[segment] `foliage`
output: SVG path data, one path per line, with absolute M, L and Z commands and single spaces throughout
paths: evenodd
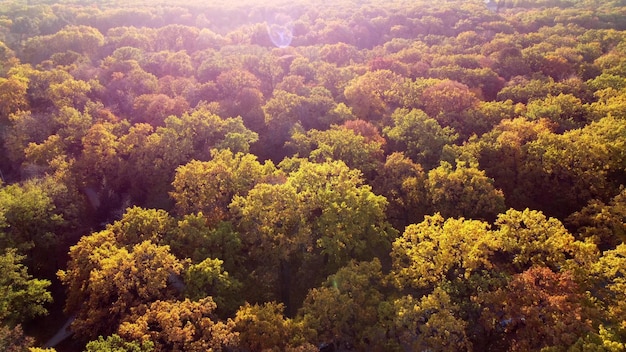
M 211 298 L 204 298 L 198 301 L 193 301 L 188 300 L 172 302 L 164 301 L 154 301 L 143 313 L 133 317 L 130 321 L 123 323 L 119 328 L 119 333 L 123 338 L 127 338 L 132 341 L 142 341 L 142 345 L 153 344 L 155 351 L 168 351 L 181 350 L 198 351 L 203 350 L 218 351 L 227 350 L 236 344 L 238 338 L 237 333 L 233 332 L 234 323 L 230 321 L 225 323 L 213 321 L 211 314 L 217 306 Z
M 131 246 L 129 249 L 117 247 L 115 240 L 110 232 L 106 231 L 89 236 L 85 236 L 70 251 L 71 260 L 66 271 L 59 271 L 59 278 L 68 288 L 68 296 L 73 299 L 66 301 L 66 311 L 77 315 L 72 325 L 72 330 L 80 337 L 94 338 L 98 335 L 113 333 L 119 324 L 130 317 L 131 310 L 140 305 L 147 305 L 156 300 L 174 298 L 179 294 L 170 282 L 181 270 L 181 263 L 169 253 L 169 247 L 156 245 L 147 240 Z
M 0 255 L 0 270 L 3 274 L 0 280 L 0 322 L 11 327 L 15 326 L 37 316 L 46 315 L 48 312 L 44 305 L 48 303 L 52 302 L 52 294 L 46 289 L 51 285 L 51 281 L 32 278 L 24 265 L 20 263 L 25 257 L 18 254 L 15 249 L 7 249 L 4 254 Z
M 493 186 L 493 181 L 486 176 L 484 172 L 478 169 L 477 165 L 458 160 L 455 169 L 448 163 L 444 161 L 439 167 L 428 172 L 427 189 L 434 210 L 440 212 L 445 218 L 465 216 L 469 218 L 486 219 L 492 219 L 497 214 L 504 210 L 505 206 L 504 194 Z
M 8 271 L 5 279 L 24 281 L 24 287 L 6 284 L 2 334 L 15 339 L 3 348 L 36 349 L 15 324 L 22 322 L 38 339 L 46 337 L 36 327 L 58 325 L 56 313 L 31 326 L 27 320 L 44 305 L 34 298 L 15 303 L 14 292 L 44 296 L 49 283 L 57 269 L 66 294 L 49 285 L 68 314 L 75 314 L 76 345 L 88 342 L 96 350 L 284 350 L 349 349 L 383 351 L 420 350 L 621 350 L 626 339 L 623 301 L 624 181 L 626 177 L 626 6 L 622 0 L 381 1 L 270 4 L 173 0 L 158 6 L 148 2 L 30 1 L 0 3 L 0 252 Z M 280 35 L 290 43 L 274 44 L 269 35 Z M 222 329 L 214 334 L 201 328 L 205 325 Z
M 0 325 L 0 346 L 3 351 L 10 352 L 26 352 L 30 350 L 34 344 L 34 338 L 24 335 L 21 325 L 17 325 L 14 327 L 9 327 L 5 325 Z
M 227 218 L 228 207 L 233 197 L 245 195 L 251 188 L 265 176 L 269 176 L 273 167 L 270 163 L 263 165 L 257 161 L 255 155 L 240 153 L 235 154 L 227 149 L 221 151 L 215 150 L 211 151 L 212 156 L 211 160 L 206 162 L 194 161 L 178 168 L 173 183 L 174 191 L 170 194 L 175 201 L 179 214 L 187 214 L 201 212 L 205 214 L 210 224 Z
M 453 143 L 458 137 L 450 127 L 442 128 L 436 120 L 431 118 L 422 111 L 414 109 L 410 111 L 403 109 L 398 109 L 393 113 L 392 118 L 394 122 L 393 127 L 387 127 L 382 131 L 390 140 L 396 144 L 395 149 L 403 152 L 415 162 L 421 165 L 428 170 L 434 167 L 441 158 L 441 153 L 444 146 Z
M 235 326 L 235 331 L 239 332 L 240 344 L 240 348 L 245 351 L 256 351 L 260 350 L 269 351 L 313 351 L 317 349 L 312 345 L 303 341 L 303 328 L 297 323 L 283 315 L 284 305 L 273 302 L 269 302 L 262 305 L 251 305 L 247 303 L 241 306 L 237 312 L 234 320 Z
M 381 349 L 384 345 L 384 331 L 378 324 L 379 320 L 378 309 L 383 297 L 380 291 L 382 276 L 381 263 L 376 258 L 371 262 L 351 262 L 345 267 L 340 269 L 336 274 L 329 276 L 323 286 L 309 291 L 301 311 L 303 322 L 307 328 L 318 332 L 314 340 L 318 343 L 332 344 L 337 348 L 344 345 L 353 346 L 359 350 L 368 349 Z
M 146 341 L 141 343 L 125 341 L 118 335 L 114 334 L 105 338 L 99 336 L 97 340 L 91 341 L 86 345 L 85 352 L 90 352 L 150 352 L 154 351 L 154 347 L 152 341 Z

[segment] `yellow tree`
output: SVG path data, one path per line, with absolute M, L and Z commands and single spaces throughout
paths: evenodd
M 218 352 L 223 350 L 227 351 L 238 345 L 238 333 L 234 332 L 234 323 L 231 319 L 225 322 L 216 321 L 213 315 L 216 305 L 211 298 L 207 297 L 196 301 L 191 301 L 187 299 L 183 301 L 156 301 L 151 303 L 143 313 L 134 315 L 130 320 L 122 323 L 119 329 L 119 335 L 123 338 L 133 341 L 152 342 L 154 346 L 154 351 L 213 351 Z
M 306 342 L 305 330 L 302 325 L 284 316 L 284 305 L 280 303 L 269 302 L 261 305 L 251 305 L 247 303 L 241 307 L 237 312 L 234 320 L 235 326 L 235 331 L 239 333 L 239 348 L 243 351 L 293 351 L 310 352 L 319 350 L 316 347 Z
M 394 241 L 391 253 L 392 261 L 392 267 L 391 276 L 396 286 L 424 292 L 438 283 L 447 280 L 467 279 L 474 272 L 493 267 L 490 256 L 499 246 L 499 240 L 489 229 L 489 225 L 483 221 L 448 218 L 444 219 L 439 213 L 432 216 L 427 216 L 422 223 L 407 226 L 402 236 Z
M 448 162 L 441 162 L 441 165 L 428 173 L 427 187 L 434 211 L 440 212 L 445 217 L 462 217 L 491 220 L 499 213 L 505 210 L 504 196 L 501 190 L 496 189 L 493 185 L 493 179 L 486 176 L 484 171 L 480 170 L 476 164 L 469 164 L 463 161 L 457 161 L 455 169 Z
M 0 77 L 0 121 L 4 122 L 8 121 L 9 115 L 18 111 L 19 110 L 27 110 L 29 106 L 27 96 L 28 82 L 28 78 L 15 75 L 13 75 L 7 78 Z
M 116 331 L 119 324 L 130 318 L 132 310 L 146 306 L 155 301 L 175 298 L 180 294 L 171 283 L 171 278 L 180 273 L 182 265 L 169 251 L 169 247 L 155 245 L 148 240 L 127 248 L 117 246 L 111 232 L 104 231 L 90 236 L 83 237 L 77 245 L 71 247 L 67 271 L 59 271 L 59 277 L 64 285 L 68 287 L 68 300 L 66 304 L 66 311 L 77 315 L 71 329 L 82 338 L 94 338 L 100 335 L 106 336 Z
M 172 185 L 175 190 L 169 194 L 175 200 L 178 213 L 182 215 L 201 212 L 205 215 L 211 224 L 215 223 L 226 218 L 228 214 L 228 206 L 235 195 L 243 196 L 258 182 L 266 175 L 272 173 L 274 168 L 272 163 L 268 162 L 264 165 L 258 162 L 253 154 L 235 153 L 227 149 L 222 151 L 213 149 L 211 153 L 211 160 L 204 162 L 194 160 L 185 165 L 178 167 Z

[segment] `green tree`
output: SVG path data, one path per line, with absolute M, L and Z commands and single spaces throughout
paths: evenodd
M 462 149 L 471 153 L 478 159 L 481 169 L 485 170 L 486 175 L 494 179 L 494 186 L 502 190 L 506 197 L 507 206 L 514 208 L 532 207 L 532 197 L 528 188 L 520 186 L 526 181 L 526 175 L 523 171 L 526 156 L 525 145 L 530 142 L 536 140 L 541 133 L 551 133 L 553 126 L 549 121 L 543 119 L 531 122 L 524 118 L 516 118 L 511 120 L 507 119 L 503 120 L 489 132 L 483 135 L 478 141 L 467 143 Z
M 14 184 L 6 186 L 0 185 L 0 251 L 9 248 L 16 248 L 22 253 L 29 255 L 28 262 L 31 269 L 38 273 L 46 270 L 50 265 L 49 252 L 54 249 L 60 238 L 60 232 L 65 223 L 59 208 L 57 209 L 45 187 L 50 186 L 33 179 L 22 185 Z
M 387 210 L 387 219 L 393 224 L 395 228 L 401 230 L 406 226 L 413 223 L 417 223 L 423 221 L 423 216 L 429 213 L 430 203 L 426 190 L 427 175 L 419 164 L 414 163 L 411 159 L 407 158 L 403 153 L 395 152 L 388 156 L 383 167 L 379 169 L 375 178 L 372 183 L 373 191 L 385 197 L 389 203 Z
M 400 343 L 405 350 L 426 350 L 449 351 L 472 350 L 472 345 L 466 333 L 468 323 L 457 317 L 459 309 L 449 295 L 442 289 L 437 286 L 432 293 L 424 296 L 419 300 L 410 295 L 405 296 L 393 302 L 394 314 L 394 327 Z
M 47 315 L 48 311 L 43 305 L 52 302 L 52 295 L 47 289 L 51 283 L 49 280 L 42 280 L 33 278 L 27 271 L 28 269 L 21 262 L 25 257 L 18 254 L 15 249 L 7 249 L 0 257 L 0 269 L 3 274 L 0 280 L 0 324 L 12 327 L 17 325 L 37 316 Z
M 65 27 L 57 32 L 49 35 L 32 37 L 27 40 L 23 49 L 25 61 L 31 63 L 36 64 L 49 58 L 52 54 L 67 51 L 72 51 L 90 56 L 95 54 L 100 47 L 104 44 L 104 36 L 95 28 L 83 25 L 75 26 L 70 25 Z
M 439 164 L 442 150 L 445 145 L 453 143 L 458 137 L 452 128 L 448 127 L 442 128 L 436 120 L 429 117 L 423 111 L 415 109 L 410 110 L 404 109 L 398 109 L 392 114 L 393 126 L 384 127 L 383 132 L 393 143 L 392 148 L 396 151 L 400 151 L 417 163 L 423 166 L 427 171 Z
M 623 174 L 624 157 L 621 146 L 626 136 L 626 125 L 623 120 L 610 117 L 605 117 L 582 128 L 568 131 L 562 134 L 543 133 L 538 136 L 537 140 L 529 142 L 525 147 L 526 153 L 518 192 L 530 190 L 534 208 L 543 210 L 547 213 L 562 218 L 582 208 L 593 198 L 608 202 L 619 190 Z M 527 188 L 532 184 L 532 188 Z
M 377 141 L 368 141 L 366 137 L 361 135 L 354 131 L 344 127 L 334 125 L 328 130 L 323 131 L 315 130 L 310 130 L 305 135 L 300 132 L 294 132 L 288 145 L 296 150 L 299 157 L 307 157 L 313 161 L 322 162 L 328 160 L 340 160 L 346 163 L 348 167 L 360 170 L 366 177 L 370 177 L 380 166 L 383 156 L 382 144 Z
M 241 304 L 240 297 L 241 282 L 231 276 L 222 267 L 223 261 L 219 259 L 212 259 L 208 258 L 197 264 L 193 264 L 184 270 L 183 276 L 183 280 L 185 284 L 185 296 L 195 301 L 199 300 L 206 297 L 211 297 L 217 305 L 217 313 L 223 313 L 219 316 L 229 316 L 236 311 Z
M 194 263 L 199 263 L 208 258 L 217 258 L 224 261 L 224 269 L 232 273 L 236 272 L 240 269 L 242 260 L 241 245 L 241 239 L 230 222 L 221 222 L 216 225 L 210 225 L 206 217 L 201 213 L 197 213 L 184 216 L 178 223 L 178 229 L 165 241 L 171 248 L 173 254 L 180 258 L 188 258 Z
M 170 116 L 165 121 L 165 126 L 160 127 L 153 131 L 149 126 L 142 124 L 137 124 L 130 129 L 128 134 L 122 137 L 120 141 L 121 156 L 128 161 L 124 177 L 130 181 L 133 198 L 138 199 L 140 203 L 164 206 L 169 200 L 166 195 L 171 189 L 171 185 L 177 167 L 185 164 L 194 159 L 199 160 L 208 160 L 210 156 L 210 150 L 214 148 L 223 149 L 230 149 L 233 153 L 242 152 L 248 152 L 251 143 L 257 140 L 258 136 L 244 126 L 241 118 L 231 118 L 223 119 L 216 115 L 211 113 L 204 107 L 200 107 L 191 113 L 184 114 L 180 117 Z
M 580 99 L 570 94 L 560 94 L 557 96 L 548 95 L 545 99 L 539 99 L 533 100 L 527 104 L 526 111 L 526 115 L 529 119 L 534 120 L 541 118 L 545 118 L 559 125 L 558 131 L 563 131 L 582 127 L 592 121 L 593 116 L 587 105 L 583 105 Z
M 620 193 L 613 198 L 609 204 L 605 204 L 601 201 L 597 200 L 592 200 L 581 210 L 572 214 L 566 219 L 566 223 L 571 227 L 575 228 L 575 234 L 580 238 L 585 239 L 589 238 L 602 250 L 606 250 L 613 249 L 626 241 L 626 224 L 624 220 L 626 217 L 626 190 L 622 189 Z
M 594 290 L 597 290 L 596 297 L 600 298 L 604 309 L 610 322 L 623 332 L 626 328 L 626 279 L 624 263 L 626 259 L 626 244 L 620 244 L 614 250 L 605 251 L 597 262 L 593 264 L 591 272 L 593 281 L 592 280 Z
M 352 258 L 367 260 L 386 247 L 392 233 L 385 221 L 384 211 L 387 203 L 385 199 L 372 193 L 370 187 L 363 184 L 360 172 L 348 168 L 344 163 L 339 161 L 316 163 L 299 160 L 284 182 L 271 184 L 263 183 L 257 185 L 244 197 L 235 197 L 230 207 L 242 238 L 243 248 L 249 255 L 248 263 L 257 269 L 251 271 L 267 287 L 263 290 L 272 297 L 283 296 L 283 302 L 287 303 L 290 296 L 297 295 L 323 280 L 323 275 L 328 275 L 347 263 Z
M 85 352 L 154 352 L 154 344 L 150 340 L 140 343 L 133 341 L 126 341 L 116 334 L 105 337 L 99 336 L 97 340 L 89 341 L 85 347 Z
M 262 144 L 267 145 L 265 149 L 274 150 L 270 155 L 274 160 L 280 160 L 284 155 L 284 153 L 275 152 L 281 150 L 288 139 L 294 126 L 299 122 L 301 117 L 299 113 L 301 107 L 304 103 L 305 98 L 295 94 L 280 90 L 275 90 L 272 97 L 263 105 L 263 109 L 265 116 L 265 124 L 268 129 Z
M 382 350 L 386 344 L 385 331 L 379 324 L 379 307 L 383 299 L 381 289 L 383 276 L 380 262 L 377 258 L 370 262 L 351 262 L 345 267 L 340 269 L 336 274 L 329 276 L 322 286 L 309 291 L 300 313 L 305 327 L 317 332 L 314 340 L 316 344 L 331 344 L 336 348 L 347 345 L 352 346 L 359 350 Z

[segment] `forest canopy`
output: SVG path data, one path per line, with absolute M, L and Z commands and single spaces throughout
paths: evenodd
M 622 351 L 626 348 L 626 1 L 612 0 L 278 1 L 226 1 L 4 0 L 0 6 L 0 351 L 27 351 Z

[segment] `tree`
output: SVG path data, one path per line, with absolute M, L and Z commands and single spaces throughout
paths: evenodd
M 225 322 L 215 321 L 212 314 L 217 305 L 208 297 L 194 302 L 187 299 L 183 301 L 155 301 L 141 314 L 135 314 L 132 319 L 122 324 L 119 328 L 119 336 L 134 341 L 140 341 L 145 345 L 151 342 L 154 346 L 154 351 L 218 351 L 229 350 L 238 344 L 238 334 L 233 332 L 234 324 L 232 320 Z
M 71 327 L 78 337 L 92 339 L 99 335 L 109 335 L 117 330 L 120 324 L 130 318 L 132 311 L 148 305 L 154 301 L 172 299 L 180 295 L 170 282 L 172 276 L 179 275 L 182 267 L 179 261 L 169 253 L 169 247 L 156 245 L 148 241 L 130 246 L 130 250 L 123 247 L 118 247 L 113 237 L 106 231 L 83 237 L 77 245 L 71 247 L 67 271 L 59 271 L 59 278 L 68 289 L 68 300 L 65 307 L 68 312 L 77 315 Z
M 432 293 L 424 296 L 419 300 L 410 295 L 405 296 L 393 302 L 394 314 L 394 327 L 400 343 L 405 350 L 426 350 L 449 351 L 472 350 L 472 346 L 465 331 L 469 323 L 457 317 L 458 308 L 449 295 L 438 286 Z
M 317 351 L 316 347 L 306 342 L 303 329 L 298 323 L 288 318 L 284 318 L 284 305 L 279 303 L 271 302 L 260 304 L 251 305 L 247 303 L 241 307 L 237 312 L 234 320 L 235 324 L 235 329 L 239 334 L 239 348 L 243 351 L 299 351 L 308 352 Z
M 109 56 L 102 61 L 99 79 L 97 80 L 106 88 L 102 93 L 102 101 L 107 106 L 111 106 L 114 112 L 118 115 L 131 118 L 133 111 L 133 105 L 136 97 L 146 94 L 156 94 L 158 87 L 158 78 L 152 74 L 145 71 L 136 60 L 122 60 Z
M 236 311 L 241 304 L 240 297 L 241 282 L 231 276 L 222 267 L 223 261 L 219 259 L 212 259 L 208 258 L 197 264 L 192 264 L 184 270 L 183 278 L 185 285 L 185 296 L 194 301 L 207 297 L 211 297 L 215 302 L 217 306 L 215 311 L 222 316 L 229 316 Z
M 361 119 L 374 123 L 380 121 L 392 111 L 396 108 L 399 103 L 399 97 L 397 93 L 398 88 L 404 80 L 398 75 L 388 70 L 369 71 L 368 72 L 352 80 L 345 88 L 344 93 L 347 103 L 353 110 L 356 116 Z
M 130 181 L 133 197 L 143 203 L 163 206 L 169 202 L 167 196 L 177 167 L 194 159 L 199 160 L 208 160 L 210 156 L 210 150 L 214 148 L 223 149 L 229 149 L 233 152 L 248 152 L 251 143 L 257 140 L 258 136 L 244 126 L 241 118 L 231 118 L 223 119 L 201 106 L 191 113 L 186 113 L 179 117 L 171 116 L 165 120 L 165 126 L 157 128 L 154 132 L 149 126 L 142 124 L 137 124 L 130 129 L 128 134 L 122 137 L 120 141 L 121 153 L 128 162 L 124 177 Z
M 501 240 L 496 257 L 501 258 L 497 265 L 501 270 L 516 273 L 520 273 L 534 266 L 548 267 L 556 272 L 569 269 L 574 271 L 590 264 L 595 259 L 596 247 L 592 244 L 575 240 L 574 236 L 568 232 L 558 219 L 546 217 L 542 212 L 526 209 L 522 211 L 510 209 L 505 213 L 500 214 L 495 222 L 495 235 Z
M 537 140 L 528 143 L 524 148 L 527 154 L 522 167 L 522 177 L 519 187 L 526 189 L 533 183 L 531 195 L 535 203 L 534 208 L 543 210 L 547 213 L 562 218 L 582 208 L 593 198 L 608 202 L 619 190 L 623 173 L 624 157 L 619 146 L 626 138 L 626 125 L 623 120 L 610 117 L 605 117 L 582 128 L 568 131 L 562 134 L 544 133 L 539 135 Z
M 34 350 L 33 346 L 35 342 L 33 338 L 24 334 L 22 327 L 18 325 L 12 328 L 4 325 L 0 325 L 0 347 L 3 351 L 10 352 L 29 352 Z
M 591 330 L 591 325 L 584 313 L 584 296 L 580 292 L 571 274 L 567 272 L 554 272 L 545 267 L 534 267 L 515 275 L 507 286 L 477 297 L 485 307 L 481 319 L 481 323 L 486 324 L 494 334 L 492 343 L 495 348 L 513 351 L 522 351 L 539 350 L 546 347 L 559 348 L 565 348 L 574 344 L 579 338 Z
M 282 149 L 284 144 L 289 138 L 292 129 L 300 120 L 299 110 L 303 103 L 305 98 L 295 94 L 280 90 L 275 90 L 272 97 L 266 103 L 263 107 L 265 115 L 265 123 L 268 133 L 265 134 L 266 139 L 263 144 L 270 150 L 279 151 Z M 283 159 L 283 153 L 272 152 L 270 156 L 277 160 Z
M 457 161 L 455 170 L 448 162 L 441 162 L 441 165 L 428 173 L 427 189 L 434 210 L 440 212 L 445 217 L 464 217 L 490 220 L 505 209 L 504 196 L 501 190 L 493 188 L 493 180 L 487 177 L 484 171 L 478 169 L 476 164 L 472 165 L 462 161 Z
M 609 204 L 605 204 L 601 201 L 597 200 L 592 200 L 581 210 L 570 215 L 566 220 L 567 224 L 575 229 L 575 234 L 582 239 L 591 239 L 598 246 L 600 250 L 608 250 L 613 249 L 626 240 L 626 224 L 624 220 L 626 217 L 626 190 L 622 189 L 620 193 L 613 198 Z
M 121 219 L 107 226 L 105 230 L 111 233 L 115 236 L 115 243 L 124 246 L 131 247 L 145 241 L 149 241 L 155 244 L 163 244 L 171 238 L 176 231 L 177 222 L 166 211 L 159 209 L 146 209 L 135 206 L 130 208 L 127 208 Z
M 0 322 L 2 326 L 6 325 L 13 328 L 17 325 L 37 316 L 46 315 L 48 312 L 44 305 L 48 303 L 52 302 L 52 296 L 47 289 L 51 283 L 49 280 L 42 280 L 33 278 L 27 271 L 27 267 L 20 263 L 25 257 L 18 254 L 15 249 L 7 249 L 0 257 L 0 270 L 3 274 L 0 280 Z
M 311 160 L 321 162 L 328 160 L 340 160 L 346 163 L 348 167 L 361 170 L 366 177 L 370 177 L 380 165 L 383 156 L 382 143 L 375 141 L 368 141 L 365 136 L 360 135 L 353 131 L 344 127 L 334 125 L 328 130 L 323 131 L 315 130 L 310 130 L 304 135 L 298 132 L 293 133 L 290 141 L 287 145 L 296 149 L 298 157 L 307 157 Z
M 206 217 L 201 213 L 197 213 L 184 216 L 178 223 L 178 229 L 168 238 L 164 242 L 170 246 L 173 254 L 180 258 L 186 258 L 190 259 L 192 263 L 199 263 L 208 258 L 217 258 L 223 260 L 224 269 L 232 273 L 236 273 L 241 267 L 242 257 L 240 236 L 235 231 L 231 222 L 221 222 L 215 225 L 210 225 Z
M 185 50 L 189 52 L 193 52 L 196 46 L 196 42 L 199 35 L 199 29 L 194 27 L 187 26 L 176 24 L 169 24 L 156 30 L 155 37 L 157 38 L 154 44 L 156 50 L 161 50 L 178 51 Z
M 603 307 L 607 314 L 610 322 L 623 331 L 626 327 L 626 276 L 624 272 L 625 268 L 624 263 L 626 259 L 626 244 L 620 244 L 614 250 L 605 251 L 597 262 L 593 264 L 591 272 L 594 286 L 592 287 L 599 292 L 595 295 L 600 298 L 603 303 Z
M 133 109 L 132 122 L 136 123 L 143 122 L 148 123 L 153 126 L 163 126 L 166 118 L 172 115 L 179 116 L 188 111 L 189 109 L 189 103 L 182 97 L 176 97 L 172 98 L 164 94 L 144 94 L 137 97 L 133 103 Z
M 74 172 L 75 177 L 87 188 L 93 189 L 99 196 L 99 200 L 104 197 L 105 192 L 112 190 L 117 194 L 123 193 L 123 185 L 128 181 L 122 179 L 123 172 L 122 168 L 124 163 L 121 157 L 120 139 L 123 134 L 127 132 L 130 127 L 128 123 L 114 123 L 103 121 L 92 124 L 85 133 L 81 141 L 82 147 L 82 152 L 81 157 L 77 160 Z M 108 204 L 102 201 L 94 207 L 104 212 Z
M 559 125 L 557 132 L 583 127 L 591 121 L 593 116 L 587 105 L 583 105 L 580 99 L 570 94 L 561 94 L 557 96 L 548 95 L 545 99 L 539 99 L 533 100 L 527 104 L 526 111 L 526 115 L 529 119 L 534 120 L 541 118 L 545 118 Z
M 149 340 L 141 343 L 123 340 L 118 334 L 114 334 L 105 338 L 100 335 L 97 340 L 89 341 L 85 347 L 85 352 L 150 352 L 154 351 L 154 344 Z
M 50 197 L 46 192 L 44 184 L 35 180 L 24 183 L 24 185 L 14 184 L 6 186 L 0 185 L 0 251 L 9 248 L 16 248 L 22 253 L 29 255 L 29 267 L 36 272 L 40 272 L 50 267 L 49 253 L 54 247 L 59 239 L 58 235 L 64 224 L 64 219 Z
M 297 297 L 328 275 L 344 265 L 351 259 L 368 260 L 380 251 L 385 251 L 392 233 L 384 219 L 385 199 L 372 193 L 370 187 L 364 184 L 358 170 L 351 170 L 341 161 L 315 163 L 299 160 L 283 182 L 271 184 L 265 183 L 258 184 L 244 197 L 236 196 L 230 206 L 242 239 L 243 248 L 248 254 L 248 263 L 256 268 L 253 272 L 266 287 L 263 291 L 273 297 L 282 296 L 282 302 L 297 304 L 297 300 L 289 300 L 293 295 Z M 301 269 L 305 272 L 296 275 Z
M 382 350 L 386 343 L 385 332 L 379 324 L 379 306 L 384 298 L 381 292 L 382 272 L 380 262 L 377 258 L 370 262 L 351 262 L 345 267 L 340 269 L 336 274 L 329 276 L 322 286 L 309 291 L 300 312 L 305 327 L 317 332 L 314 340 L 317 345 L 324 344 L 329 344 L 337 348 L 344 346 L 352 346 L 359 350 Z
M 544 119 L 532 122 L 522 118 L 504 119 L 489 132 L 485 134 L 475 143 L 467 143 L 462 149 L 470 152 L 478 159 L 480 167 L 484 170 L 487 176 L 493 178 L 495 187 L 502 190 L 506 197 L 507 206 L 514 208 L 534 207 L 529 192 L 529 188 L 519 186 L 525 181 L 525 176 L 522 171 L 526 156 L 525 145 L 530 142 L 537 139 L 540 134 L 551 132 L 553 125 Z
M 417 223 L 423 221 L 423 216 L 429 213 L 430 203 L 426 190 L 426 174 L 420 165 L 415 163 L 402 153 L 394 152 L 388 156 L 383 167 L 378 170 L 377 174 L 372 183 L 373 191 L 377 194 L 384 196 L 389 202 L 387 209 L 387 218 L 396 229 L 403 230 L 405 226 L 413 223 Z
M 407 226 L 402 236 L 394 241 L 391 254 L 393 267 L 391 277 L 397 286 L 420 291 L 444 280 L 451 281 L 466 280 L 473 274 L 482 270 L 497 271 L 510 275 L 522 273 L 534 266 L 546 267 L 556 271 L 571 270 L 574 274 L 589 267 L 596 259 L 596 247 L 592 244 L 576 241 L 573 237 L 557 219 L 545 217 L 541 212 L 528 210 L 520 211 L 512 209 L 499 215 L 492 230 L 488 223 L 482 221 L 450 218 L 445 219 L 439 214 L 428 216 L 421 223 Z
M 426 216 L 423 222 L 407 226 L 403 234 L 394 241 L 391 253 L 392 261 L 391 277 L 395 285 L 400 288 L 406 288 L 415 292 L 423 292 L 441 281 L 468 278 L 472 272 L 493 268 L 490 257 L 499 246 L 500 240 L 488 229 L 489 225 L 483 221 L 448 218 L 444 219 L 439 213 L 432 216 Z
M 88 82 L 81 80 L 69 79 L 59 83 L 50 85 L 48 94 L 54 105 L 58 108 L 68 107 L 83 110 L 86 104 L 89 100 L 89 94 L 94 88 L 95 82 Z
M 8 78 L 0 77 L 0 122 L 7 122 L 11 114 L 21 110 L 28 110 L 29 106 L 29 103 L 27 99 L 28 78 L 15 75 L 13 75 Z
M 468 86 L 458 82 L 450 80 L 445 80 L 427 88 L 422 92 L 421 99 L 423 102 L 423 109 L 430 117 L 434 118 L 444 127 L 449 126 L 453 128 L 457 131 L 465 131 L 463 117 L 463 112 L 476 107 L 479 101 L 477 97 L 471 92 Z
M 65 27 L 54 34 L 29 38 L 24 45 L 24 53 L 25 61 L 34 64 L 38 63 L 49 58 L 52 54 L 60 52 L 71 51 L 84 54 L 88 56 L 94 55 L 101 46 L 104 45 L 104 36 L 95 28 L 83 25 L 75 26 L 70 25 Z
M 178 213 L 182 215 L 200 212 L 204 214 L 212 225 L 226 218 L 228 214 L 228 206 L 235 195 L 243 196 L 257 183 L 265 176 L 269 176 L 273 171 L 273 165 L 270 161 L 262 165 L 253 154 L 235 153 L 227 149 L 223 150 L 211 149 L 211 161 L 202 162 L 194 160 L 187 164 L 178 167 L 172 185 L 174 190 L 170 195 L 175 200 Z
M 448 127 L 442 128 L 436 120 L 429 117 L 423 111 L 416 109 L 409 110 L 405 109 L 398 109 L 392 114 L 393 126 L 384 127 L 383 132 L 393 143 L 392 148 L 396 151 L 400 151 L 427 170 L 431 169 L 439 163 L 442 150 L 445 145 L 453 143 L 458 137 L 452 128 Z

